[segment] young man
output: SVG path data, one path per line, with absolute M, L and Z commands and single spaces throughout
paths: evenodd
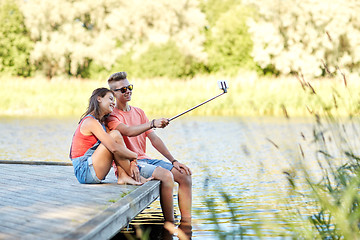
M 107 126 L 112 130 L 116 129 L 122 134 L 127 147 L 138 155 L 137 165 L 139 168 L 141 176 L 147 178 L 152 177 L 161 181 L 160 197 L 160 201 L 164 216 L 165 221 L 174 222 L 173 207 L 173 193 L 174 181 L 179 184 L 178 199 L 182 222 L 191 222 L 192 187 L 191 170 L 185 165 L 176 160 L 169 151 L 162 140 L 156 134 L 152 129 L 155 128 L 164 128 L 170 123 L 166 118 L 154 119 L 150 122 L 141 108 L 131 106 L 127 103 L 131 100 L 133 86 L 128 82 L 126 72 L 118 72 L 111 75 L 108 80 L 109 88 L 115 92 L 116 106 L 107 120 Z M 162 160 L 152 159 L 146 155 L 146 136 L 150 140 L 151 144 L 165 157 L 170 161 L 170 163 Z M 123 171 L 120 167 L 117 171 Z

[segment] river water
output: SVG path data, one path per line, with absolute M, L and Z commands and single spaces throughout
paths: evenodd
M 287 198 L 289 187 L 284 172 L 296 163 L 301 143 L 306 154 L 313 154 L 308 140 L 312 135 L 313 122 L 307 119 L 257 118 L 223 117 L 183 117 L 173 121 L 166 129 L 156 129 L 156 133 L 162 138 L 176 159 L 189 166 L 193 173 L 193 220 L 191 233 L 192 239 L 218 239 L 218 233 L 224 233 L 239 232 L 241 227 L 245 232 L 244 236 L 251 238 L 255 233 L 249 226 L 261 220 L 278 221 L 274 216 L 279 210 L 281 200 Z M 2 118 L 0 122 L 0 160 L 24 160 L 67 161 L 72 135 L 77 125 L 78 119 L 36 119 Z M 148 150 L 149 155 L 155 158 L 163 158 L 152 147 L 149 143 Z M 153 217 L 159 212 L 157 201 L 147 211 L 154 212 Z M 264 234 L 273 234 L 272 239 L 276 236 L 273 229 L 263 229 Z M 231 203 L 227 205 L 221 193 L 227 193 L 228 198 Z M 206 203 L 212 200 L 214 204 L 211 211 Z M 151 220 L 145 218 L 140 221 L 145 225 Z M 179 214 L 176 204 L 174 210 Z M 155 216 L 153 225 L 157 225 Z M 240 239 L 238 233 L 234 239 Z M 215 215 L 217 223 L 213 221 Z

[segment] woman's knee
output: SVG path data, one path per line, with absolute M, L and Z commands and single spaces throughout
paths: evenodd
M 111 130 L 109 133 L 112 138 L 118 143 L 123 143 L 123 141 L 124 141 L 122 136 L 118 130 Z

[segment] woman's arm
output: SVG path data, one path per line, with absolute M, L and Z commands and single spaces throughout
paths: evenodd
M 136 160 L 137 158 L 137 154 L 131 151 L 124 146 L 115 142 L 115 140 L 106 132 L 105 131 L 100 123 L 96 120 L 92 118 L 88 118 L 84 120 L 80 129 L 81 133 L 85 135 L 92 135 L 96 136 L 107 149 L 112 153 L 120 157 L 121 158 L 125 158 L 131 160 Z

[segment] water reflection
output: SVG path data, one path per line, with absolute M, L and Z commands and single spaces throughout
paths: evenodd
M 287 198 L 288 184 L 283 172 L 297 165 L 298 145 L 303 144 L 303 149 L 306 154 L 313 154 L 310 143 L 304 139 L 311 139 L 312 123 L 300 119 L 289 122 L 283 119 L 206 118 L 184 117 L 173 122 L 165 129 L 156 129 L 157 133 L 164 141 L 175 157 L 190 167 L 193 173 L 193 219 L 192 226 L 187 226 L 176 224 L 176 229 L 181 229 L 193 238 L 204 239 L 218 239 L 217 235 L 222 233 L 237 234 L 243 231 L 245 236 L 250 237 L 256 234 L 248 227 L 262 220 L 277 221 L 273 215 L 282 209 Z M 68 161 L 68 154 L 71 138 L 79 119 L 0 119 L 0 126 L 0 160 L 35 160 Z M 149 239 L 170 239 L 174 237 L 163 227 L 160 207 L 156 201 L 147 211 L 137 217 L 128 228 L 123 230 L 117 237 L 127 239 L 125 235 L 130 233 L 134 237 L 141 233 L 147 233 L 149 225 L 153 230 L 148 234 L 153 234 Z M 148 150 L 149 156 L 162 159 L 161 155 L 148 144 Z M 276 233 L 276 229 L 267 229 L 270 235 Z M 211 210 L 208 201 L 212 201 Z M 180 213 L 175 206 L 176 214 Z M 174 202 L 178 203 L 175 196 Z
M 143 211 L 143 212 L 133 219 L 129 225 L 121 230 L 119 234 L 118 234 L 112 238 L 113 240 L 120 239 L 152 239 L 165 240 L 182 239 L 180 240 L 192 239 L 192 224 L 180 222 L 180 217 L 178 213 L 175 209 L 175 224 L 164 223 L 164 220 L 159 201 L 157 200 Z
M 0 130 L 1 134 L 0 143 L 0 160 L 21 160 L 34 161 L 38 160 L 47 161 L 70 161 L 68 157 L 70 143 L 72 138 L 72 135 L 77 124 L 77 119 L 48 119 L 0 118 Z

